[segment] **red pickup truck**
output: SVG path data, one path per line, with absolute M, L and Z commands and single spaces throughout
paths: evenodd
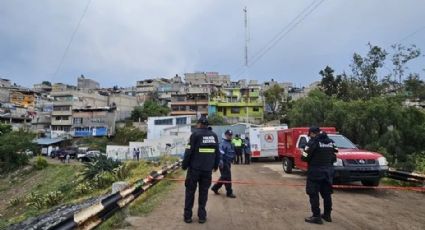
M 334 164 L 335 174 L 335 181 L 342 182 L 361 181 L 362 184 L 366 186 L 378 186 L 381 178 L 385 175 L 388 170 L 388 163 L 385 157 L 380 154 L 364 150 L 359 149 L 346 137 L 338 133 L 334 127 L 322 127 L 321 130 L 327 133 L 330 138 L 334 141 L 339 150 L 337 154 L 337 160 Z M 287 173 L 291 173 L 293 168 L 297 168 L 306 171 L 308 167 L 306 162 L 301 161 L 301 156 L 303 149 L 309 140 L 307 127 L 302 127 L 298 128 L 294 128 L 278 131 L 278 151 L 279 157 L 283 159 L 283 170 Z

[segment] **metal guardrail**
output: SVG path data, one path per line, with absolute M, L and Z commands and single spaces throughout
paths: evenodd
M 117 211 L 129 204 L 139 196 L 159 182 L 167 175 L 175 171 L 181 167 L 181 160 L 171 165 L 165 167 L 161 170 L 151 172 L 150 175 L 143 179 L 136 182 L 128 188 L 110 195 L 99 202 L 87 208 L 75 213 L 59 223 L 49 228 L 50 229 L 54 230 L 82 229 L 92 229 L 94 228 L 110 217 Z
M 390 168 L 388 172 L 387 173 L 387 177 L 398 180 L 409 182 L 420 183 L 425 185 L 425 175 L 423 175 L 416 173 L 400 171 Z

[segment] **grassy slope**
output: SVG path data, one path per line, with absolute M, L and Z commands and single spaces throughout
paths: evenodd
M 81 170 L 83 166 L 79 165 L 55 164 L 49 164 L 48 167 L 40 171 L 34 170 L 16 175 L 13 183 L 8 183 L 12 178 L 6 178 L 0 179 L 0 197 L 4 197 L 7 201 L 13 198 L 21 198 L 22 201 L 25 196 L 32 192 L 43 194 L 53 191 L 61 191 L 65 196 L 64 200 L 60 203 L 73 203 L 95 195 L 99 195 L 108 191 L 110 189 L 96 190 L 82 196 L 78 196 L 72 193 L 73 186 L 72 181 L 76 180 L 78 174 Z M 114 229 L 118 227 L 125 226 L 124 220 L 129 214 L 134 215 L 143 215 L 148 213 L 154 209 L 173 187 L 174 183 L 167 181 L 162 181 L 156 185 L 150 190 L 141 196 L 132 204 L 128 208 L 124 209 L 116 214 L 103 224 L 99 229 Z M 5 201 L 3 207 L 0 207 L 0 229 L 7 225 L 19 222 L 23 220 L 49 211 L 49 209 L 38 210 L 30 207 L 26 207 L 25 202 L 21 201 L 18 205 L 11 207 Z M 152 171 L 161 167 L 143 162 L 132 162 L 132 168 L 130 176 L 127 181 L 132 183 L 147 176 Z M 169 162 L 174 162 L 176 159 L 165 159 Z
M 69 182 L 75 179 L 78 171 L 80 170 L 81 166 L 73 165 L 50 165 L 46 168 L 38 171 L 33 169 L 24 173 L 20 173 L 12 178 L 1 178 L 0 183 L 2 184 L 0 192 L 0 197 L 3 197 L 7 201 L 14 199 L 22 200 L 17 205 L 12 207 L 7 202 L 3 203 L 1 208 L 2 214 L 0 222 L 0 226 L 5 224 L 16 223 L 29 217 L 34 216 L 47 211 L 47 209 L 38 210 L 30 207 L 26 207 L 24 199 L 30 192 L 34 192 L 44 194 L 53 191 L 57 191 L 59 190 L 63 192 L 65 196 L 64 201 L 69 200 L 69 192 L 71 189 L 69 186 Z

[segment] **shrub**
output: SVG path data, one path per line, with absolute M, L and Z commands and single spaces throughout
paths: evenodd
M 75 190 L 75 192 L 79 195 L 83 195 L 91 192 L 92 191 L 92 187 L 86 182 L 81 182 L 83 183 L 80 183 L 76 186 L 74 190 Z
M 121 180 L 122 181 L 129 177 L 130 175 L 131 167 L 133 167 L 132 165 L 124 164 L 123 164 L 118 167 L 114 169 L 113 170 L 114 176 L 115 176 L 117 180 Z
M 61 200 L 62 200 L 64 196 L 62 195 L 64 194 L 59 191 L 52 191 L 43 196 L 43 205 L 46 207 L 50 207 L 59 204 Z
M 96 175 L 93 179 L 93 184 L 96 188 L 100 189 L 105 188 L 112 185 L 112 183 L 116 181 L 116 178 L 113 173 L 104 171 Z
M 37 156 L 35 161 L 34 164 L 35 169 L 40 170 L 41 170 L 47 167 L 48 166 L 48 162 L 47 161 L 44 157 L 41 156 Z
M 89 181 L 93 179 L 99 174 L 105 172 L 112 172 L 113 169 L 121 165 L 121 162 L 105 157 L 107 156 L 100 155 L 100 156 L 95 158 L 92 162 L 88 162 L 84 163 L 85 168 L 84 169 L 81 175 L 83 180 L 85 181 Z
M 42 209 L 44 206 L 44 201 L 43 196 L 35 192 L 32 192 L 28 195 L 27 195 L 25 199 L 27 203 L 27 206 L 33 207 L 37 209 Z
M 9 200 L 9 206 L 12 207 L 18 206 L 18 205 L 22 203 L 22 199 L 19 197 L 15 197 L 17 198 L 13 198 Z

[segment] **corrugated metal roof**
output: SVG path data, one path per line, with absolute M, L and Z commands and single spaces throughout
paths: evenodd
M 35 139 L 37 140 L 33 141 L 39 145 L 49 145 L 53 144 L 58 143 L 64 140 L 63 138 L 38 138 L 40 139 Z

